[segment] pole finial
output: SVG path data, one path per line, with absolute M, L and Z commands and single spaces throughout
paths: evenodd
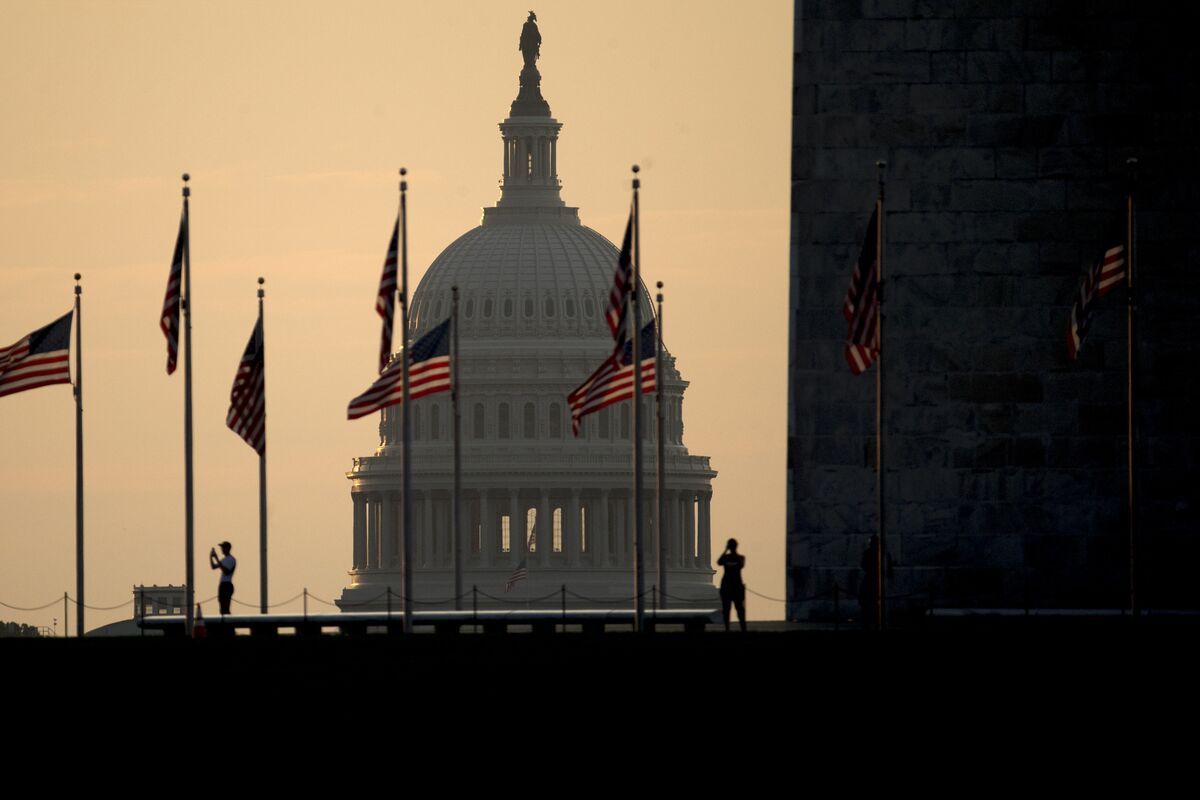
M 632 166 L 632 170 L 634 177 L 632 183 L 634 189 L 636 190 L 640 188 L 640 180 L 637 176 L 640 171 L 639 165 L 635 164 Z
M 190 186 L 187 184 L 190 179 L 190 175 L 187 173 L 182 173 L 182 179 L 184 183 L 182 190 L 182 194 L 185 198 L 190 197 Z
M 74 288 L 74 292 L 77 296 L 81 294 L 81 285 L 80 287 L 81 274 L 77 272 L 74 275 L 74 280 L 77 282 Z
M 261 276 L 259 276 L 257 280 L 257 282 L 260 286 L 264 284 L 265 283 L 265 279 Z
M 262 299 L 265 295 L 263 287 L 265 280 L 262 276 L 258 276 L 257 282 L 259 287 L 257 290 L 257 298 Z
M 405 167 L 401 167 L 399 170 L 400 177 L 401 175 L 400 188 L 401 192 L 405 192 L 407 189 L 407 181 L 404 179 L 407 174 L 407 170 Z

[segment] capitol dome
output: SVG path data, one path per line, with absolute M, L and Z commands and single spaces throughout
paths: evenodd
M 413 340 L 450 317 L 453 287 L 459 294 L 459 374 L 464 591 L 482 608 L 567 603 L 575 607 L 629 607 L 633 598 L 631 401 L 624 401 L 585 417 L 578 437 L 573 435 L 567 397 L 612 350 L 613 341 L 603 316 L 619 252 L 612 242 L 579 222 L 578 210 L 564 204 L 557 172 L 557 143 L 560 127 L 540 93 L 538 71 L 527 61 L 510 115 L 499 127 L 503 138 L 502 193 L 495 206 L 484 209 L 482 223 L 453 241 L 431 264 L 413 294 L 409 326 Z M 712 470 L 706 457 L 690 455 L 683 442 L 682 398 L 688 385 L 665 353 L 663 391 L 668 596 L 658 597 L 654 578 L 658 548 L 655 521 L 655 395 L 644 395 L 647 589 L 661 606 L 716 606 L 709 532 Z M 418 610 L 454 607 L 452 405 L 445 392 L 414 400 L 411 409 L 413 596 Z M 357 458 L 349 474 L 354 509 L 353 562 L 339 605 L 344 610 L 374 610 L 399 601 L 401 568 L 400 525 L 402 435 L 399 405 L 381 412 L 380 445 L 373 455 Z M 509 587 L 509 579 L 523 562 L 528 576 Z M 653 308 L 643 286 L 642 309 Z

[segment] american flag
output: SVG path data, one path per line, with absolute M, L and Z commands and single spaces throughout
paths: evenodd
M 167 374 L 173 373 L 176 367 L 178 348 L 181 288 L 184 254 L 187 242 L 188 233 L 186 216 L 182 216 L 169 275 L 160 323 L 160 327 L 167 339 Z
M 633 217 L 631 213 L 624 236 L 607 308 L 604 314 L 615 342 L 614 352 L 621 351 L 628 337 L 627 315 L 629 308 L 629 297 L 632 280 L 632 235 Z
M 379 286 L 376 304 L 376 310 L 383 320 L 379 370 L 381 374 L 386 368 L 392 353 L 392 335 L 395 299 L 397 287 L 397 262 L 399 230 L 399 219 L 397 219 L 389 245 Z
M 509 593 L 519 581 L 527 579 L 528 575 L 527 560 L 524 555 L 518 565 L 510 575 L 507 580 L 505 586 L 505 593 Z
M 265 453 L 265 361 L 261 332 L 261 319 L 256 324 L 241 360 L 231 389 L 230 404 L 226 422 L 228 427 L 236 433 L 260 455 Z
M 573 432 L 578 437 L 584 416 L 623 400 L 634 397 L 634 373 L 632 363 L 632 342 L 626 342 L 619 358 L 616 353 L 610 356 L 577 388 L 568 397 L 568 403 L 571 409 Z M 640 362 L 643 395 L 655 391 L 656 333 L 655 324 L 652 319 L 642 330 L 639 338 Z
M 1086 273 L 1080 286 L 1079 293 L 1070 315 L 1067 341 L 1069 358 L 1075 361 L 1085 338 L 1096 303 L 1114 286 L 1125 279 L 1126 271 L 1125 245 L 1120 244 L 1108 248 L 1100 259 Z
M 845 349 L 846 359 L 853 373 L 857 375 L 867 370 L 878 355 L 877 329 L 878 317 L 878 280 L 877 239 L 878 209 L 871 216 L 867 232 L 843 305 L 843 314 L 849 324 Z
M 448 318 L 412 345 L 409 372 L 410 396 L 413 400 L 435 393 L 449 390 L 451 383 L 449 348 L 450 342 L 450 321 Z M 402 402 L 402 359 L 398 357 L 391 361 L 370 388 L 350 402 L 348 409 L 348 419 L 356 419 Z
M 53 384 L 70 383 L 69 358 L 70 334 L 73 316 L 73 312 L 69 312 L 58 320 L 31 333 L 7 348 L 0 348 L 0 397 Z

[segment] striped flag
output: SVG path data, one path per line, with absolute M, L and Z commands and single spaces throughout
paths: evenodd
M 524 555 L 518 565 L 510 575 L 505 584 L 505 593 L 510 593 L 519 581 L 527 579 L 528 575 L 527 560 Z
M 398 284 L 397 275 L 397 262 L 399 231 L 399 217 L 397 219 L 389 245 L 379 286 L 376 304 L 376 311 L 383 318 L 380 358 L 380 372 L 384 372 L 392 353 L 392 335 L 396 289 Z
M 70 335 L 73 316 L 72 311 L 54 322 L 31 333 L 7 348 L 0 348 L 0 397 L 53 384 L 70 383 L 69 358 Z
M 867 232 L 843 305 L 843 314 L 849 324 L 845 348 L 846 359 L 853 373 L 857 375 L 867 370 L 878 355 L 877 329 L 878 321 L 878 271 L 877 244 L 878 209 L 871 216 Z
M 261 335 L 262 324 L 260 319 L 256 324 L 241 360 L 232 386 L 226 424 L 260 455 L 265 454 L 265 361 Z
M 175 372 L 178 351 L 181 287 L 184 256 L 188 235 L 186 214 L 181 220 L 168 280 L 160 323 L 160 327 L 167 341 L 167 374 Z
M 573 432 L 578 437 L 584 416 L 626 399 L 632 398 L 634 391 L 634 369 L 632 363 L 632 342 L 626 341 L 619 359 L 616 353 L 606 358 L 585 382 L 568 395 L 568 401 L 571 411 Z M 655 390 L 656 335 L 655 324 L 652 319 L 642 330 L 639 340 L 642 394 L 650 393 Z
M 449 391 L 451 382 L 449 347 L 450 341 L 450 321 L 448 318 L 412 345 L 409 370 L 410 398 L 414 400 L 438 392 Z M 348 408 L 348 419 L 356 419 L 402 402 L 402 360 L 398 356 L 389 363 L 374 384 L 362 394 L 351 401 Z
M 1086 273 L 1080 286 L 1079 293 L 1070 313 L 1067 342 L 1069 359 L 1076 360 L 1089 326 L 1092 314 L 1099 299 L 1106 295 L 1111 288 L 1126 278 L 1125 244 L 1120 244 L 1108 248 L 1103 255 Z
M 615 342 L 614 353 L 622 350 L 628 338 L 627 318 L 629 311 L 629 297 L 632 280 L 632 237 L 633 215 L 631 211 L 614 275 L 613 282 L 605 317 Z

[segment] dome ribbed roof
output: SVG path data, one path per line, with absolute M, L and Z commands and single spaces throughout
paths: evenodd
M 413 336 L 419 336 L 450 315 L 451 286 L 459 286 L 461 325 L 464 333 L 491 334 L 507 338 L 544 337 L 612 340 L 603 317 L 619 249 L 599 233 L 579 224 L 531 224 L 480 225 L 459 237 L 434 260 L 413 295 Z M 643 292 L 643 314 L 649 313 L 648 296 Z

